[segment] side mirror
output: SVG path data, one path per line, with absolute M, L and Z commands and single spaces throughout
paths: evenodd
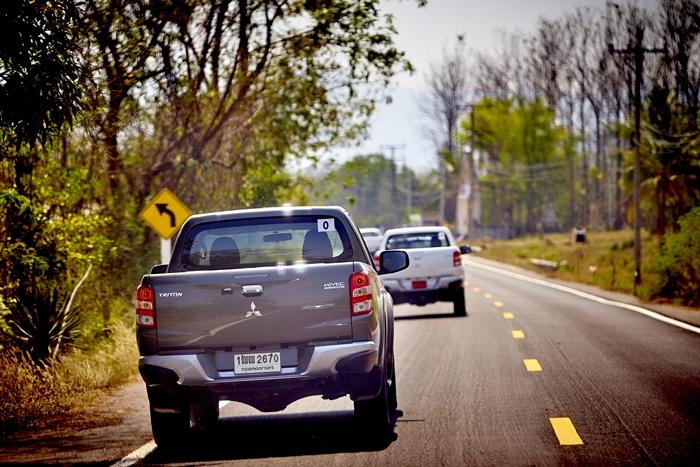
M 461 254 L 468 254 L 472 252 L 471 246 L 463 245 L 459 248 Z
M 159 265 L 154 265 L 151 269 L 150 274 L 163 274 L 167 272 L 168 264 L 157 264 Z
M 409 259 L 407 253 L 401 250 L 390 250 L 381 252 L 379 260 L 379 274 L 387 274 L 397 272 L 407 268 L 409 264 Z

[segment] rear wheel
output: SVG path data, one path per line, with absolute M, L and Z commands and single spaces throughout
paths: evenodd
M 395 363 L 392 355 L 391 369 L 390 372 L 389 399 L 389 404 L 390 414 L 395 413 L 398 407 L 397 396 L 396 380 L 395 367 Z
M 391 369 L 387 368 L 384 373 L 380 391 L 373 399 L 354 401 L 354 410 L 356 418 L 364 425 L 367 430 L 373 433 L 380 438 L 384 438 L 388 435 L 391 425 L 391 421 L 390 417 L 392 412 L 391 407 L 392 403 L 390 399 L 390 386 L 388 380 Z
M 466 305 L 465 301 L 464 288 L 459 286 L 455 291 L 453 298 L 453 312 L 455 316 L 467 316 Z

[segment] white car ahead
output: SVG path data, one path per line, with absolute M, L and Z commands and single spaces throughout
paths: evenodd
M 382 276 L 386 290 L 390 292 L 395 304 L 408 303 L 421 306 L 438 301 L 449 301 L 453 303 L 454 314 L 458 316 L 466 316 L 466 309 L 464 291 L 464 271 L 462 267 L 461 255 L 472 251 L 466 246 L 458 246 L 451 232 L 447 227 L 410 227 L 386 230 L 380 249 L 374 254 L 375 264 L 378 260 L 380 253 L 385 250 L 406 250 L 410 260 L 410 266 L 403 271 Z

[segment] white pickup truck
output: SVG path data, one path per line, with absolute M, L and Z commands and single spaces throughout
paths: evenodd
M 421 306 L 438 301 L 449 301 L 453 303 L 453 311 L 456 316 L 466 316 L 466 309 L 463 282 L 464 278 L 461 256 L 471 251 L 468 246 L 458 246 L 450 230 L 445 227 L 409 227 L 387 230 L 380 248 L 374 256 L 376 264 L 381 252 L 387 250 L 407 250 L 411 266 L 399 272 L 381 276 L 386 289 L 391 295 L 395 304 L 408 303 Z

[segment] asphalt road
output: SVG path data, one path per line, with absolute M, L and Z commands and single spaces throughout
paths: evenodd
M 379 445 L 373 443 L 353 421 L 352 402 L 345 398 L 330 402 L 311 397 L 295 403 L 282 413 L 263 414 L 236 402 L 223 407 L 216 432 L 193 441 L 181 454 L 170 454 L 154 449 L 140 461 L 148 464 L 177 463 L 196 464 L 233 462 L 252 465 L 530 465 L 590 464 L 599 465 L 700 465 L 700 336 L 642 315 L 467 265 L 467 318 L 452 317 L 449 302 L 422 307 L 403 305 L 396 307 L 396 351 L 399 407 L 392 441 Z M 125 444 L 121 437 L 122 456 L 138 447 Z M 147 431 L 148 418 L 145 413 L 141 422 Z

